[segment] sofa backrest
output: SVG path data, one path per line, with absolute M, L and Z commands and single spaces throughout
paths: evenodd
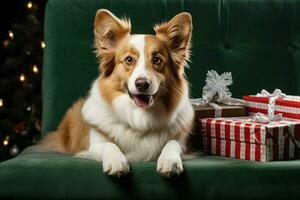
M 234 83 L 231 89 L 234 97 L 240 97 L 246 94 L 253 94 L 258 92 L 262 89 L 273 90 L 278 87 L 288 94 L 300 94 L 300 1 L 290 0 L 159 0 L 49 0 L 46 8 L 45 25 L 45 39 L 46 45 L 44 57 L 43 78 L 43 134 L 55 129 L 69 106 L 78 98 L 86 95 L 92 81 L 98 74 L 98 65 L 93 50 L 93 22 L 96 11 L 101 8 L 109 9 L 117 16 L 125 16 L 131 18 L 133 33 L 154 33 L 153 26 L 157 23 L 168 20 L 178 13 L 184 11 L 191 12 L 193 19 L 192 54 L 190 68 L 185 70 L 192 87 L 192 97 L 200 97 L 205 80 L 207 70 L 214 69 L 220 72 L 228 71 L 232 72 Z

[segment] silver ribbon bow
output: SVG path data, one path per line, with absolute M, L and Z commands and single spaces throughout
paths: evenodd
M 225 72 L 219 75 L 215 70 L 208 70 L 206 80 L 206 84 L 203 88 L 202 94 L 202 98 L 195 99 L 191 99 L 191 103 L 196 106 L 201 105 L 209 105 L 213 108 L 215 109 L 215 117 L 221 117 L 222 113 L 222 108 L 215 102 L 222 103 L 228 105 L 245 105 L 245 102 L 243 100 L 231 98 L 231 93 L 227 86 L 229 86 L 233 83 L 232 76 L 230 72 Z
M 260 94 L 259 92 L 256 96 L 261 97 L 267 97 L 269 98 L 268 109 L 268 116 L 263 116 L 263 115 L 261 112 L 260 114 L 256 113 L 254 116 L 254 120 L 255 119 L 258 121 L 277 121 L 280 119 L 282 119 L 282 114 L 279 114 L 275 115 L 275 108 L 276 104 L 275 103 L 278 98 L 285 98 L 288 96 L 279 89 L 276 89 L 272 92 L 274 93 L 269 93 L 267 90 L 263 89 Z

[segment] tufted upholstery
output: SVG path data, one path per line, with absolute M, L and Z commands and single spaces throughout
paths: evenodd
M 192 86 L 192 97 L 200 97 L 207 69 L 215 69 L 220 72 L 231 71 L 234 79 L 234 85 L 230 88 L 235 97 L 258 92 L 263 88 L 270 90 L 278 88 L 289 94 L 300 94 L 300 0 L 145 0 L 141 1 L 129 0 L 48 0 L 45 22 L 45 34 L 46 46 L 44 58 L 43 83 L 43 135 L 55 129 L 67 108 L 78 98 L 86 95 L 92 80 L 98 76 L 97 61 L 93 53 L 93 22 L 96 9 L 107 8 L 117 15 L 131 17 L 134 33 L 153 33 L 152 26 L 156 23 L 169 19 L 180 11 L 187 11 L 192 14 L 194 26 L 192 56 L 190 68 L 185 71 Z M 110 178 L 102 173 L 101 163 L 56 153 L 31 152 L 27 150 L 15 159 L 0 163 L 0 199 L 134 199 L 138 198 L 149 199 L 184 199 L 300 199 L 299 187 L 300 173 L 300 160 L 264 163 L 243 161 L 213 156 L 201 156 L 194 160 L 184 161 L 185 172 L 181 176 L 167 179 L 161 177 L 155 172 L 156 162 L 141 163 L 137 162 L 130 163 L 131 171 L 130 175 L 121 179 Z
M 246 94 L 258 93 L 262 88 L 270 90 L 278 88 L 289 94 L 300 94 L 300 1 L 292 0 L 285 1 L 281 0 L 186 0 L 147 0 L 141 1 L 125 0 L 50 0 L 47 5 L 45 35 L 46 44 L 43 79 L 43 130 L 44 134 L 56 128 L 65 111 L 78 97 L 86 95 L 92 80 L 98 75 L 97 68 L 97 61 L 93 53 L 93 22 L 96 11 L 100 8 L 107 8 L 118 16 L 126 16 L 131 18 L 134 33 L 150 33 L 154 34 L 153 25 L 169 19 L 179 12 L 186 11 L 192 14 L 194 27 L 192 40 L 193 44 L 190 68 L 185 71 L 192 86 L 192 97 L 200 97 L 207 70 L 215 68 L 218 72 L 231 71 L 233 75 L 234 84 L 231 88 L 233 94 L 236 98 Z

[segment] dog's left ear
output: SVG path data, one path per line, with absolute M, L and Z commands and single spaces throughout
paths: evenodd
M 130 36 L 131 26 L 130 21 L 125 19 L 120 19 L 113 14 L 109 11 L 105 9 L 101 9 L 96 12 L 94 26 L 94 30 L 96 50 L 97 56 L 100 57 L 101 63 L 100 67 L 100 71 L 106 76 L 110 75 L 114 69 L 115 64 L 114 61 L 115 52 L 121 40 L 126 37 Z
M 192 18 L 190 14 L 186 12 L 184 12 L 177 15 L 167 22 L 159 25 L 156 25 L 154 28 L 157 37 L 161 40 L 166 43 L 170 51 L 173 61 L 179 66 L 186 65 L 186 61 L 190 60 L 189 59 L 190 53 L 190 43 L 192 32 Z
M 121 39 L 127 35 L 129 35 L 131 30 L 131 26 L 130 21 L 129 21 L 125 19 L 120 19 L 113 14 L 108 10 L 104 9 L 101 9 L 97 11 L 95 18 L 94 27 L 94 31 L 97 48 L 101 51 L 102 50 L 107 50 L 114 51 L 118 44 Z

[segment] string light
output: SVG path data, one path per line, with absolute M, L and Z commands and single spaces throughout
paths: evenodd
M 7 146 L 8 144 L 8 140 L 4 140 L 3 143 L 4 146 Z
M 24 74 L 21 74 L 19 77 L 19 78 L 21 82 L 24 82 L 26 78 Z
M 12 145 L 14 146 L 10 149 L 10 153 L 12 156 L 16 156 L 19 152 L 19 149 L 17 145 Z
M 41 47 L 44 49 L 46 45 L 44 41 L 41 41 Z
M 10 39 L 14 39 L 14 33 L 10 30 L 8 33 L 8 35 Z
M 30 0 L 27 4 L 27 8 L 30 9 L 31 9 L 33 5 L 31 1 Z
M 33 65 L 32 70 L 34 73 L 38 73 L 38 69 L 37 65 Z
M 0 99 L 0 107 L 3 107 L 4 104 L 3 99 Z
M 6 136 L 5 140 L 3 141 L 3 145 L 6 146 L 9 144 L 9 136 Z

